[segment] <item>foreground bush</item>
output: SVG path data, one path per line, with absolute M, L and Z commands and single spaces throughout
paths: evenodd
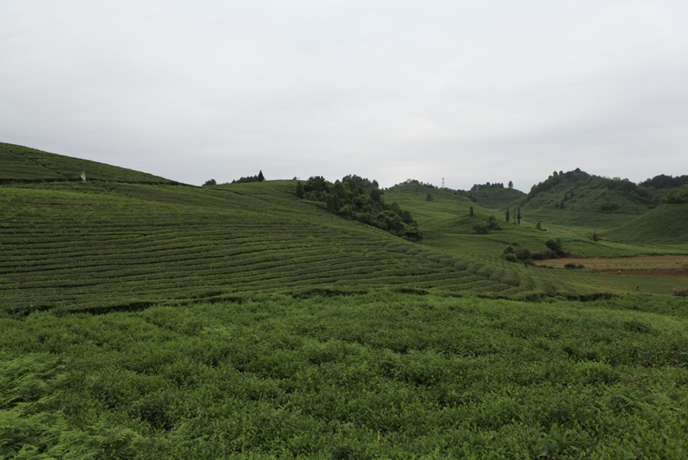
M 680 308 L 680 299 L 640 300 L 621 298 L 583 304 L 571 302 L 531 303 L 381 292 L 343 297 L 259 296 L 241 303 L 152 308 L 136 313 L 111 313 L 106 315 L 34 313 L 24 319 L 0 318 L 0 396 L 0 455 L 4 458 L 612 458 L 636 457 L 681 458 L 688 447 L 688 340 L 685 309 Z

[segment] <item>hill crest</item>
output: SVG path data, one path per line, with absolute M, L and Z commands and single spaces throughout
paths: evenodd
M 0 143 L 0 161 L 3 166 L 0 170 L 0 183 L 63 182 L 76 182 L 81 181 L 82 172 L 88 181 L 99 181 L 146 184 L 164 184 L 173 185 L 178 183 L 165 178 L 146 173 L 93 161 L 76 158 L 44 151 L 14 144 Z

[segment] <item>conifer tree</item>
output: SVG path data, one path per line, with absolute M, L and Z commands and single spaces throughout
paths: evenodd
M 474 210 L 472 206 L 471 205 L 469 215 L 472 216 L 474 215 Z
M 261 182 L 265 180 L 265 178 L 262 172 L 262 169 L 259 173 L 258 177 L 258 181 Z
M 510 220 L 510 211 L 508 207 L 506 211 L 506 217 L 505 215 L 506 221 L 508 224 Z

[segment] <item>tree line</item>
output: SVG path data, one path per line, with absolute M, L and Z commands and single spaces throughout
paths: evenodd
M 488 182 L 484 184 L 475 184 L 471 187 L 470 191 L 475 191 L 487 189 L 503 189 L 505 188 L 503 183 L 492 183 Z M 513 182 L 509 181 L 508 186 L 509 190 L 513 188 Z
M 252 176 L 241 177 L 240 179 L 232 180 L 231 184 L 238 183 L 261 182 L 266 181 L 261 169 L 258 175 Z M 203 184 L 203 186 L 226 185 L 230 182 L 220 184 L 219 185 L 215 179 L 210 179 Z
M 333 214 L 378 228 L 411 241 L 417 242 L 422 240 L 422 232 L 408 210 L 402 210 L 396 202 L 387 205 L 383 198 L 383 191 L 379 189 L 377 182 L 352 175 L 344 177 L 341 181 L 329 182 L 321 176 L 310 177 L 305 184 L 300 181 L 296 183 L 296 194 L 299 198 L 322 203 L 327 210 Z

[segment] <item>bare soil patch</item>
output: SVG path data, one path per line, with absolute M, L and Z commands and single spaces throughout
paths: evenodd
M 645 256 L 614 258 L 575 258 L 575 257 L 555 259 L 550 259 L 539 261 L 537 265 L 558 268 L 565 268 L 565 264 L 583 265 L 586 269 L 590 269 L 608 274 L 637 275 L 672 277 L 688 278 L 688 256 L 684 255 L 665 255 L 661 256 L 643 255 Z

